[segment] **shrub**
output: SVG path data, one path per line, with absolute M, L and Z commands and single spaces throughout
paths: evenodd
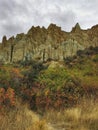
M 15 94 L 14 90 L 10 87 L 9 86 L 7 90 L 3 89 L 5 88 L 0 88 L 0 106 L 3 107 L 3 106 L 10 107 L 15 106 Z

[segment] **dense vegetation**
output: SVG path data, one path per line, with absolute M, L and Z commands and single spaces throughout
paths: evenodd
M 76 56 L 70 57 L 64 59 L 64 62 L 56 62 L 52 61 L 44 63 L 33 61 L 25 61 L 13 64 L 1 64 L 0 67 L 0 108 L 6 107 L 15 107 L 15 102 L 16 98 L 21 98 L 24 102 L 28 102 L 33 110 L 40 111 L 41 111 L 49 109 L 63 109 L 67 107 L 71 107 L 75 105 L 80 103 L 82 98 L 86 97 L 87 98 L 93 98 L 97 100 L 98 96 L 98 47 L 95 48 L 91 47 L 82 51 L 78 51 Z
M 64 61 L 48 61 L 43 63 L 36 61 L 21 61 L 16 63 L 10 64 L 6 64 L 0 63 L 0 130 L 18 130 L 16 129 L 23 130 L 56 130 L 65 128 L 71 130 L 98 130 L 98 104 L 97 106 L 98 100 L 98 47 L 91 47 L 82 51 L 78 51 L 76 56 L 71 57 L 67 57 Z M 34 111 L 38 113 L 40 116 L 34 114 Z M 30 109 L 27 108 L 28 105 Z

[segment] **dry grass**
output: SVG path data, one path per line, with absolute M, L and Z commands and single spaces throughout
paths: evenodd
M 73 108 L 67 109 L 59 112 L 55 110 L 48 111 L 43 117 L 41 117 L 37 114 L 33 112 L 29 109 L 27 105 L 21 105 L 21 103 L 18 103 L 16 109 L 8 112 L 7 110 L 3 115 L 0 115 L 0 130 L 98 130 L 98 106 L 97 102 L 95 103 L 92 101 L 83 101 L 81 104 Z
M 17 108 L 13 110 L 4 110 L 2 115 L 2 113 L 0 113 L 0 130 L 48 130 L 47 124 L 45 120 L 39 118 L 39 116 L 30 110 L 27 105 L 20 105 L 22 104 L 18 102 L 17 104 Z
M 94 103 L 93 101 L 88 101 L 86 100 L 82 102 L 81 105 L 69 109 L 69 108 L 65 110 L 57 112 L 58 111 L 51 111 L 47 113 L 46 113 L 44 118 L 54 126 L 57 130 L 59 129 L 64 130 L 62 129 L 67 130 L 98 130 L 98 102 Z

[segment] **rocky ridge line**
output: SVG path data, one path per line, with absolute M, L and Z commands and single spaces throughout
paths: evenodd
M 98 46 L 98 25 L 93 26 L 91 29 L 85 30 L 81 29 L 81 28 L 78 22 L 75 26 L 76 27 L 73 27 L 71 32 L 65 32 L 60 29 L 62 28 L 55 25 L 57 24 L 50 24 L 48 28 L 47 29 L 43 27 L 42 28 L 39 26 L 36 27 L 32 26 L 30 30 L 25 34 L 23 33 L 19 34 L 18 33 L 16 37 L 13 36 L 7 40 L 6 36 L 5 35 L 2 39 L 2 43 L 0 46 L 0 61 L 7 62 L 14 62 L 28 60 L 39 60 L 45 62 L 43 61 L 52 60 L 56 60 L 61 61 L 66 57 L 75 55 L 78 50 L 83 50 L 88 47 L 93 46 L 93 47 Z

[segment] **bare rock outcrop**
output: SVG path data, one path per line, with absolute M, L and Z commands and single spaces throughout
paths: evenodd
M 22 33 L 17 35 L 16 37 L 12 37 L 7 40 L 6 36 L 4 36 L 2 41 L 2 45 L 0 45 L 0 60 L 2 60 L 6 62 L 14 62 L 24 60 L 30 60 L 34 59 L 44 61 L 51 60 L 49 59 L 56 60 L 62 60 L 67 57 L 75 55 L 78 50 L 82 50 L 89 47 L 90 46 L 98 46 L 98 25 L 94 26 L 90 29 L 86 30 L 81 29 L 81 28 L 78 22 L 75 26 L 76 27 L 73 27 L 71 32 L 66 32 L 62 31 L 61 27 L 56 26 L 56 24 L 50 24 L 48 28 L 47 29 L 43 27 L 42 28 L 39 26 L 36 27 L 32 26 L 32 27 L 27 33 L 27 34 Z

